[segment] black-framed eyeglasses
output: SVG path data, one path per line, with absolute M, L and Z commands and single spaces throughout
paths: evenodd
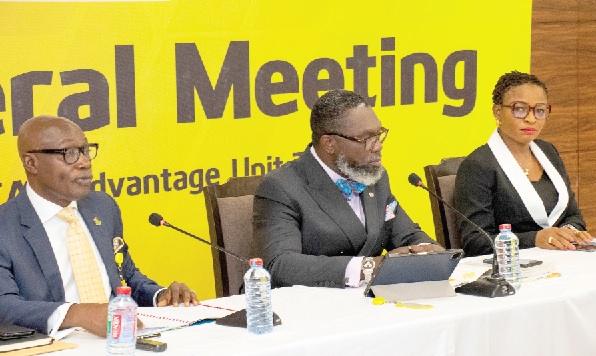
M 538 104 L 533 107 L 528 104 L 524 102 L 519 101 L 517 102 L 513 102 L 509 105 L 502 105 L 500 106 L 511 108 L 511 111 L 514 117 L 518 119 L 525 119 L 528 115 L 530 111 L 533 111 L 534 117 L 538 120 L 546 120 L 551 112 L 551 105 L 546 104 L 542 103 Z
M 354 142 L 363 143 L 366 150 L 371 150 L 377 142 L 379 143 L 383 143 L 387 136 L 389 129 L 382 127 L 377 133 L 372 135 L 365 138 L 359 138 L 345 135 L 338 133 L 327 133 L 324 135 L 335 135 Z
M 73 164 L 77 162 L 80 158 L 80 154 L 84 155 L 91 160 L 96 157 L 99 145 L 98 143 L 92 143 L 81 147 L 73 147 L 58 149 L 45 149 L 33 150 L 26 152 L 29 153 L 56 154 L 62 155 L 65 163 L 69 164 Z

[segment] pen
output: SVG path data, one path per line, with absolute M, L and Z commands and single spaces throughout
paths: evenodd
M 161 334 L 160 332 L 157 332 L 153 333 L 137 336 L 137 339 L 146 339 L 150 338 L 159 337 L 161 336 Z

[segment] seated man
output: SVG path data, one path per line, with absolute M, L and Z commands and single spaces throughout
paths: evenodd
M 313 108 L 311 115 L 312 144 L 297 159 L 266 175 L 257 190 L 254 203 L 254 234 L 266 267 L 271 273 L 273 287 L 300 285 L 336 287 L 358 286 L 363 278 L 362 265 L 364 256 L 372 256 L 377 267 L 383 250 L 402 253 L 443 250 L 414 223 L 400 206 L 391 192 L 387 174 L 381 163 L 382 144 L 388 133 L 370 107 L 359 94 L 343 90 L 332 90 L 321 97 Z
M 100 336 L 106 335 L 108 300 L 115 295 L 117 286 L 121 284 L 118 268 L 114 258 L 113 240 L 122 237 L 123 229 L 120 211 L 114 200 L 104 193 L 91 191 L 91 161 L 97 153 L 98 144 L 89 144 L 82 130 L 74 123 L 64 118 L 49 116 L 39 116 L 28 120 L 20 128 L 17 141 L 18 149 L 27 178 L 26 190 L 0 206 L 0 321 L 32 328 L 42 333 L 54 334 L 57 330 L 76 326 Z M 122 277 L 132 289 L 132 296 L 139 306 L 159 306 L 198 303 L 196 295 L 186 285 L 174 282 L 166 289 L 161 287 L 141 273 L 135 266 L 125 243 L 122 250 L 124 257 L 121 272 Z

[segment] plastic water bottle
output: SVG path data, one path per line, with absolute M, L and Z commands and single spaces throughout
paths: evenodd
M 497 253 L 497 258 L 500 274 L 513 286 L 516 291 L 521 287 L 521 271 L 519 259 L 519 239 L 511 230 L 511 224 L 501 224 L 499 227 L 500 231 L 495 240 L 495 246 Z
M 247 306 L 246 310 L 247 314 L 247 327 L 249 332 L 255 334 L 261 334 L 270 333 L 273 328 L 273 317 L 271 301 L 271 278 L 269 272 L 263 268 L 263 261 L 259 258 L 254 258 L 250 260 L 250 268 L 244 276 L 245 290 Z
M 131 288 L 127 286 L 119 286 L 117 289 L 117 295 L 109 304 L 108 309 L 107 332 L 107 355 L 134 355 L 136 345 L 137 323 L 137 305 L 131 296 Z

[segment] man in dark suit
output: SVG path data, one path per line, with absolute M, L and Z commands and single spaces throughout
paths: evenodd
M 40 332 L 54 334 L 57 330 L 77 326 L 100 336 L 106 336 L 107 300 L 114 295 L 120 282 L 120 276 L 114 257 L 113 239 L 123 236 L 121 215 L 118 206 L 112 198 L 102 192 L 91 192 L 91 161 L 97 153 L 97 145 L 88 143 L 83 131 L 74 123 L 64 118 L 49 116 L 37 116 L 25 122 L 20 129 L 18 139 L 18 149 L 27 177 L 26 190 L 0 207 L 0 322 L 8 322 L 35 329 Z M 173 283 L 167 288 L 162 288 L 139 271 L 128 253 L 128 246 L 124 244 L 122 250 L 124 258 L 121 275 L 132 289 L 132 296 L 140 306 L 159 306 L 198 303 L 195 293 L 182 283 Z M 85 302 L 71 262 L 67 240 L 68 223 L 60 218 L 58 213 L 66 207 L 73 208 L 81 227 L 89 233 L 84 235 L 95 258 L 93 268 L 100 283 L 98 302 Z
M 364 256 L 371 256 L 377 266 L 383 250 L 404 253 L 443 250 L 413 222 L 401 207 L 391 192 L 387 175 L 381 163 L 382 144 L 388 132 L 381 124 L 371 107 L 358 94 L 343 90 L 332 90 L 321 97 L 313 108 L 311 115 L 312 143 L 297 159 L 266 175 L 256 192 L 254 204 L 254 231 L 260 254 L 272 276 L 272 282 L 275 287 L 296 285 L 337 287 L 358 286 L 363 278 L 362 264 Z

